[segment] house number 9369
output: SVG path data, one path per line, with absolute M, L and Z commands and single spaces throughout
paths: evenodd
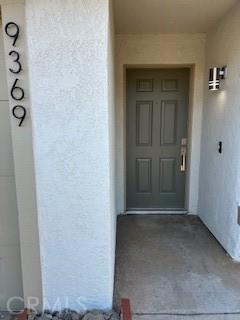
M 5 27 L 5 32 L 8 37 L 12 40 L 12 44 L 13 50 L 9 51 L 9 55 L 12 59 L 13 65 L 10 69 L 9 67 L 9 72 L 16 75 L 21 73 L 22 71 L 22 65 L 20 61 L 20 56 L 19 52 L 15 50 L 16 45 L 19 37 L 20 29 L 18 25 L 14 22 L 8 22 Z M 13 82 L 10 92 L 11 98 L 15 101 L 19 102 L 23 100 L 25 95 L 24 89 L 20 87 L 18 83 L 19 79 L 16 77 Z M 12 110 L 12 114 L 15 118 L 19 120 L 19 127 L 21 126 L 26 116 L 26 108 L 20 104 L 18 104 L 14 106 Z

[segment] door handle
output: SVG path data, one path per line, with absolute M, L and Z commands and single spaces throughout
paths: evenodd
M 181 147 L 181 168 L 180 166 L 181 172 L 185 172 L 186 170 L 186 147 Z

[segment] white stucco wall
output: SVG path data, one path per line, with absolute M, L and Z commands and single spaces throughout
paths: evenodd
M 42 292 L 41 283 L 41 272 L 38 229 L 38 223 L 36 205 L 33 152 L 32 143 L 31 110 L 31 105 L 28 81 L 27 52 L 25 34 L 25 8 L 23 0 L 0 0 L 3 25 L 3 29 L 8 22 L 12 21 L 18 24 L 20 29 L 19 37 L 14 48 L 20 55 L 20 59 L 23 69 L 21 73 L 17 75 L 18 83 L 25 91 L 25 96 L 21 103 L 15 101 L 11 98 L 10 93 L 11 88 L 16 78 L 15 74 L 10 73 L 8 69 L 14 67 L 13 59 L 9 56 L 9 52 L 13 50 L 12 41 L 3 31 L 5 55 L 5 73 L 7 76 L 8 90 L 7 88 L 9 114 L 10 116 L 14 166 L 16 187 L 19 229 L 23 291 L 25 305 L 27 308 L 30 297 L 36 297 L 39 301 L 39 305 L 41 305 Z M 27 116 L 22 126 L 18 127 L 19 121 L 13 117 L 11 111 L 16 104 L 22 104 L 27 109 Z M 13 197 L 11 205 L 15 211 L 15 204 Z M 12 165 L 11 159 L 8 165 Z
M 2 28 L 0 28 L 0 310 L 6 309 L 8 299 L 14 296 L 18 296 L 23 297 L 22 278 L 19 235 L 18 215 L 16 193 L 14 168 L 10 121 L 10 117 L 7 85 L 4 52 Z M 12 305 L 13 308 L 22 308 L 23 304 L 16 300 Z M 0 20 L 0 26 L 2 26 L 1 18 Z
M 114 265 L 115 261 L 116 227 L 116 168 L 116 129 L 115 125 L 116 121 L 115 95 L 115 28 L 114 21 L 113 2 L 114 1 L 110 0 L 109 5 L 109 11 L 108 34 L 108 88 L 109 110 L 109 116 L 108 114 L 109 122 L 109 131 L 110 163 L 109 161 L 110 169 L 110 188 L 111 210 L 114 214 L 111 215 L 110 228 L 112 230 L 112 234 L 110 239 L 112 247 L 112 259 Z
M 151 66 L 155 67 L 166 66 L 194 66 L 192 75 L 191 92 L 191 112 L 189 122 L 189 137 L 191 141 L 189 144 L 189 152 L 191 155 L 189 166 L 187 190 L 188 198 L 186 203 L 189 213 L 197 214 L 199 175 L 200 153 L 201 127 L 203 96 L 204 61 L 205 39 L 205 34 L 161 34 L 157 35 L 116 35 L 116 114 L 116 125 L 117 131 L 116 135 L 117 157 L 117 212 L 121 213 L 125 211 L 125 95 L 125 76 L 124 67 L 129 66 Z
M 40 235 L 41 261 L 43 281 L 43 295 L 50 308 L 55 308 L 56 299 L 60 299 L 61 303 L 57 308 L 68 306 L 75 309 L 110 308 L 112 304 L 114 268 L 115 230 L 114 203 L 112 187 L 114 183 L 113 142 L 111 137 L 113 129 L 113 97 L 111 80 L 113 71 L 112 66 L 112 48 L 110 30 L 109 0 L 85 0 L 38 0 L 26 0 L 26 16 L 29 57 L 30 85 L 32 99 L 33 129 L 35 164 Z
M 200 193 L 199 196 L 199 214 L 201 218 L 216 237 L 233 258 L 240 260 L 240 227 L 237 222 L 237 208 L 240 203 L 240 146 L 239 142 L 240 132 L 240 124 L 239 120 L 240 108 L 240 93 L 239 89 L 240 79 L 240 12 L 240 3 L 218 23 L 216 27 L 207 34 L 206 51 L 205 104 L 204 104 L 201 158 Z M 221 83 L 223 89 L 217 92 L 212 92 L 207 90 L 208 76 L 208 71 L 211 66 L 228 66 L 228 75 L 226 80 Z M 223 141 L 223 153 L 220 155 L 217 150 L 218 148 L 218 141 Z

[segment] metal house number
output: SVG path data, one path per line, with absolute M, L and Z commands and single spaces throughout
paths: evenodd
M 20 30 L 18 25 L 14 22 L 10 22 L 6 24 L 5 28 L 5 32 L 10 39 L 12 39 L 12 45 L 14 48 L 16 44 L 19 36 Z M 13 59 L 13 64 L 14 64 L 12 68 L 9 68 L 9 71 L 13 74 L 20 74 L 22 70 L 22 66 L 20 60 L 20 54 L 15 50 L 10 50 L 9 54 Z M 19 86 L 18 83 L 19 79 L 17 78 L 16 77 L 11 88 L 10 93 L 12 99 L 16 101 L 20 101 L 24 99 L 24 89 Z M 26 116 L 26 109 L 24 106 L 20 105 L 15 105 L 12 110 L 12 114 L 16 119 L 20 120 L 18 126 L 20 127 L 22 124 Z

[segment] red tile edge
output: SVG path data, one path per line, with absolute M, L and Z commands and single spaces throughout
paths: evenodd
M 18 314 L 13 317 L 13 320 L 27 320 L 28 318 L 29 311 L 28 309 L 24 309 L 21 313 Z
M 121 299 L 121 319 L 124 320 L 132 320 L 131 309 L 130 304 L 130 300 L 128 299 Z

